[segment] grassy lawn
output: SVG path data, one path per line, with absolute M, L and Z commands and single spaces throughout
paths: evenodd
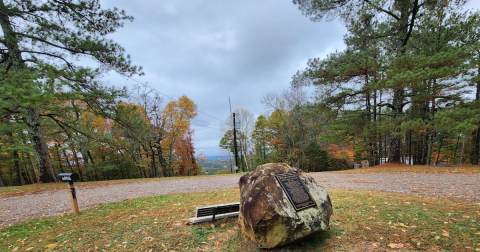
M 409 165 L 397 163 L 387 163 L 378 166 L 340 171 L 336 171 L 335 173 L 361 174 L 366 173 L 429 173 L 436 174 L 441 173 L 464 174 L 480 174 L 480 166 L 472 166 L 468 165 L 462 166 L 437 166 L 415 165 Z
M 212 223 L 190 225 L 187 220 L 194 215 L 196 206 L 234 202 L 239 200 L 238 189 L 200 193 L 178 194 L 136 199 L 114 204 L 108 204 L 86 210 L 79 215 L 70 214 L 33 220 L 0 230 L 0 251 L 187 251 L 260 251 L 252 242 L 244 242 L 241 236 L 235 218 L 225 219 Z M 480 251 L 480 205 L 464 201 L 423 196 L 364 191 L 353 191 L 329 189 L 334 208 L 334 214 L 331 219 L 331 230 L 303 242 L 271 250 L 276 251 L 405 251 L 417 250 L 450 251 Z

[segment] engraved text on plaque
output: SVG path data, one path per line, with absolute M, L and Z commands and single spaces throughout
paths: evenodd
M 279 174 L 274 176 L 275 178 L 281 186 L 283 190 L 286 194 L 289 200 L 294 207 L 296 211 L 297 211 L 311 207 L 315 207 L 316 205 L 315 201 L 312 198 L 308 190 L 302 182 L 298 174 L 294 172 L 290 173 Z

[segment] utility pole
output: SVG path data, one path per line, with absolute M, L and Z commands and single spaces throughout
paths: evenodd
M 237 166 L 236 173 L 237 173 L 239 168 L 238 163 L 238 154 L 237 149 L 236 132 L 236 128 L 235 113 L 233 113 L 233 125 L 234 141 L 234 147 L 235 163 L 236 168 Z

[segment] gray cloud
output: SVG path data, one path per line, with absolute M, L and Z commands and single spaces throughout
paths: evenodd
M 287 88 L 294 73 L 304 67 L 308 59 L 325 55 L 344 48 L 342 39 L 346 29 L 338 22 L 314 23 L 302 15 L 295 5 L 289 1 L 268 0 L 260 1 L 200 0 L 181 1 L 177 0 L 147 1 L 102 0 L 103 7 L 123 9 L 135 18 L 133 23 L 129 23 L 110 37 L 123 46 L 132 57 L 133 63 L 143 67 L 146 75 L 134 78 L 149 85 L 159 91 L 175 98 L 185 94 L 197 104 L 199 110 L 222 120 L 226 119 L 229 113 L 228 96 L 232 101 L 232 109 L 239 108 L 247 109 L 257 116 L 265 112 L 260 100 L 268 92 L 277 92 Z M 208 155 L 219 155 L 218 143 L 222 135 L 216 129 L 221 122 L 200 112 L 198 117 L 193 123 L 197 152 L 201 151 Z M 112 84 L 120 86 L 131 86 L 136 83 L 124 79 L 113 73 L 104 78 Z

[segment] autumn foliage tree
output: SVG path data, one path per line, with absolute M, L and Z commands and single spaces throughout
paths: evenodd
M 195 103 L 186 96 L 182 96 L 176 101 L 172 101 L 167 104 L 162 112 L 161 116 L 164 139 L 161 144 L 162 149 L 165 154 L 166 163 L 166 167 L 163 167 L 164 171 L 164 176 L 173 176 L 175 173 L 173 169 L 173 165 L 175 161 L 175 145 L 184 135 L 190 127 L 190 121 L 197 115 L 196 111 L 197 107 Z
M 154 98 L 155 94 L 147 93 L 153 99 L 136 100 L 132 98 L 130 103 L 121 98 L 109 105 L 108 113 L 98 113 L 91 109 L 83 100 L 57 100 L 58 123 L 50 121 L 44 122 L 45 138 L 49 146 L 48 151 L 51 158 L 52 169 L 54 173 L 67 172 L 77 172 L 83 181 L 135 178 L 144 178 L 166 176 L 191 176 L 200 174 L 201 166 L 198 164 L 193 139 L 193 131 L 190 127 L 190 121 L 196 114 L 196 106 L 191 100 L 184 96 L 162 107 L 161 100 Z M 34 183 L 39 174 L 30 155 L 32 151 L 25 134 L 25 125 L 11 116 L 0 123 L 0 158 L 0 171 L 1 185 L 20 185 L 24 183 Z
M 193 137 L 192 139 L 193 131 L 188 129 L 175 143 L 175 153 L 177 161 L 175 166 L 174 173 L 180 176 L 186 176 L 186 175 L 190 176 L 199 174 L 199 168 L 196 159 L 195 155 L 195 151 L 193 143 Z
M 113 70 L 123 75 L 130 76 L 139 72 L 139 68 L 132 66 L 122 47 L 106 37 L 123 26 L 123 22 L 134 19 L 118 9 L 102 9 L 98 0 L 66 1 L 1 1 L 0 3 L 0 23 L 2 31 L 0 42 L 0 63 L 1 77 L 0 100 L 7 106 L 0 106 L 0 114 L 21 117 L 27 128 L 41 182 L 53 182 L 57 180 L 53 172 L 46 140 L 45 118 L 56 118 L 55 122 L 59 122 L 55 108 L 50 106 L 55 98 L 82 99 L 92 108 L 97 106 L 102 98 L 113 94 L 100 88 L 96 80 L 102 73 Z M 97 62 L 99 66 L 95 68 L 81 66 L 77 58 L 86 57 Z

